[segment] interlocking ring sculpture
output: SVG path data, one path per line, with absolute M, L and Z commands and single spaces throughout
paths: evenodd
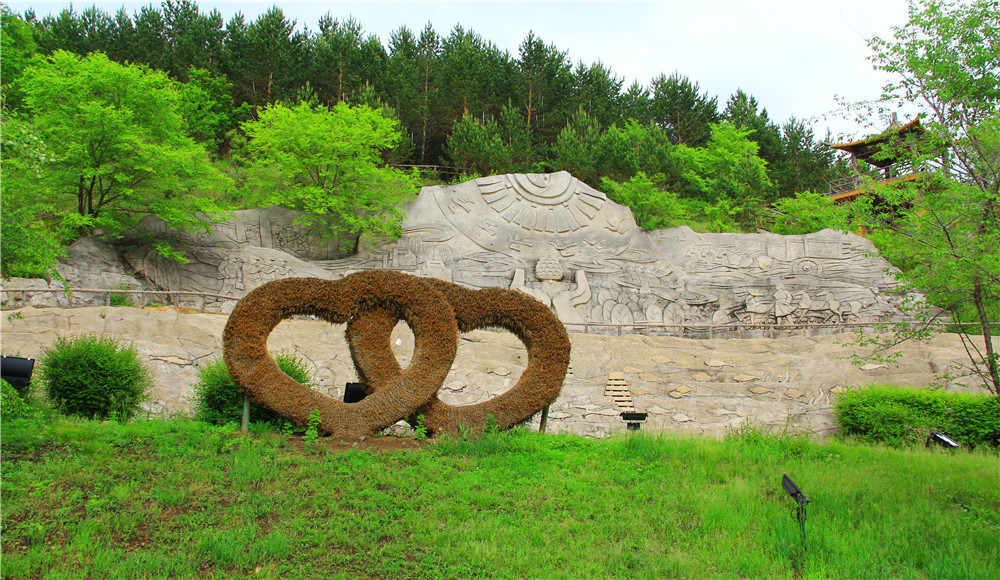
M 424 417 L 424 426 L 432 433 L 459 433 L 462 425 L 474 431 L 480 430 L 490 414 L 502 430 L 524 421 L 557 399 L 569 364 L 570 344 L 564 326 L 547 307 L 522 292 L 497 288 L 470 290 L 447 282 L 388 271 L 359 272 L 336 281 L 295 277 L 271 282 L 251 292 L 236 305 L 223 333 L 224 359 L 232 377 L 256 403 L 264 405 L 298 425 L 305 425 L 313 410 L 319 410 L 321 431 L 345 439 L 374 434 L 404 418 Z M 347 340 L 358 375 L 368 386 L 368 395 L 358 403 L 346 404 L 301 385 L 280 371 L 267 349 L 266 339 L 281 320 L 300 314 L 312 314 L 332 323 L 347 323 Z M 503 327 L 515 333 L 528 349 L 528 363 L 517 384 L 506 392 L 478 405 L 449 406 L 436 396 L 455 358 L 458 333 L 486 327 Z M 403 319 L 413 331 L 415 344 L 411 362 L 405 370 L 401 369 L 389 345 L 391 329 Z

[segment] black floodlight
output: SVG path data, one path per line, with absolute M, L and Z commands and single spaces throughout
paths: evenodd
M 927 440 L 926 446 L 930 446 L 931 443 L 936 443 L 941 446 L 950 449 L 959 447 L 961 445 L 943 433 L 938 431 L 932 431 Z
M 24 388 L 30 386 L 35 359 L 26 358 L 11 356 L 0 356 L 0 374 L 2 378 L 20 391 Z
M 646 420 L 648 416 L 648 413 L 638 412 L 622 412 L 620 414 L 622 418 L 627 424 L 627 430 L 640 430 L 641 422 Z
M 782 484 L 783 489 L 798 503 L 803 506 L 811 501 L 806 497 L 802 491 L 787 475 L 783 475 Z
M 345 390 L 343 400 L 344 403 L 356 403 L 361 401 L 367 396 L 367 385 L 359 382 L 348 382 L 345 386 Z
M 805 530 L 804 526 L 806 518 L 806 506 L 810 501 L 804 494 L 800 488 L 786 474 L 783 475 L 782 484 L 783 489 L 797 502 L 796 515 L 800 528 L 803 550 L 805 550 Z

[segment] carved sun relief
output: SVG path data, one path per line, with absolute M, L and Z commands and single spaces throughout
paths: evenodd
M 572 232 L 589 225 L 607 200 L 604 194 L 588 187 L 565 171 L 551 174 L 510 174 L 477 179 L 477 184 L 484 200 L 505 221 L 530 231 L 556 233 Z

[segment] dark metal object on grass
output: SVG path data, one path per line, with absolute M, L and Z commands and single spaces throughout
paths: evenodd
M 3 379 L 19 390 L 30 385 L 35 359 L 12 356 L 2 356 L 0 359 L 0 374 Z
M 940 431 L 932 431 L 927 439 L 926 446 L 929 447 L 933 442 L 947 449 L 952 449 L 960 446 L 958 443 Z
M 803 551 L 806 546 L 805 537 L 806 504 L 810 503 L 809 499 L 795 483 L 786 474 L 783 475 L 782 484 L 783 489 L 797 502 L 796 517 L 799 523 L 802 541 Z
M 641 423 L 647 419 L 648 413 L 641 412 L 627 411 L 620 414 L 622 418 L 627 424 L 627 430 L 640 430 Z

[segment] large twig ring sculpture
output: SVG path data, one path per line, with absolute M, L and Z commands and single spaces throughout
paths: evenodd
M 253 401 L 269 408 L 298 425 L 305 425 L 313 410 L 319 410 L 322 431 L 338 437 L 354 438 L 375 433 L 395 423 L 428 401 L 444 381 L 455 357 L 458 331 L 451 306 L 418 278 L 388 271 L 358 273 L 336 281 L 302 278 L 292 278 L 270 282 L 252 291 L 239 302 L 231 314 L 223 334 L 224 358 L 233 380 L 244 389 Z M 343 323 L 371 308 L 386 309 L 407 322 L 414 334 L 415 344 L 412 361 L 408 368 L 377 392 L 354 404 L 344 403 L 299 384 L 281 371 L 267 351 L 267 337 L 281 320 L 300 314 L 315 315 L 332 323 Z
M 322 431 L 344 438 L 373 434 L 403 418 L 421 416 L 430 432 L 458 434 L 463 426 L 478 432 L 491 414 L 502 430 L 524 421 L 558 397 L 569 364 L 570 344 L 565 328 L 547 307 L 522 292 L 497 288 L 474 291 L 444 281 L 416 277 L 390 271 L 356 273 L 338 281 L 295 278 L 271 282 L 254 290 L 236 305 L 224 330 L 224 358 L 231 374 L 254 401 L 303 426 L 313 410 L 320 410 Z M 334 323 L 347 322 L 347 340 L 360 379 L 370 387 L 367 397 L 359 403 L 345 404 L 301 385 L 280 371 L 265 347 L 268 335 L 280 321 L 297 314 L 312 314 Z M 528 349 L 528 364 L 515 387 L 487 402 L 466 406 L 449 406 L 436 397 L 454 361 L 458 333 L 486 327 L 503 327 L 515 333 Z M 400 319 L 406 321 L 414 335 L 415 344 L 411 364 L 402 371 L 391 349 L 390 334 Z
M 480 430 L 490 414 L 494 417 L 499 428 L 506 429 L 526 420 L 558 397 L 569 365 L 570 343 L 564 326 L 547 307 L 528 295 L 514 290 L 495 288 L 472 290 L 436 279 L 424 279 L 426 284 L 444 296 L 453 309 L 460 332 L 466 332 L 487 327 L 502 327 L 514 333 L 525 345 L 528 355 L 528 363 L 515 387 L 489 400 L 475 405 L 453 406 L 442 402 L 435 394 L 409 418 L 412 424 L 418 415 L 423 415 L 423 425 L 432 433 L 446 432 L 456 434 L 463 425 L 475 431 Z M 375 393 L 392 385 L 403 372 L 393 354 L 389 343 L 391 331 L 400 318 L 389 309 L 367 309 L 348 323 L 347 338 L 361 380 Z

